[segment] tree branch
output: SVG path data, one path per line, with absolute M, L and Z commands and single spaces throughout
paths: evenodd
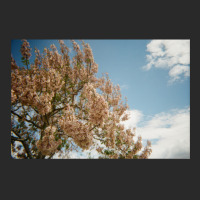
M 36 124 L 32 121 L 25 118 L 24 119 L 25 121 L 30 123 L 34 125 L 36 127 L 40 129 L 43 129 L 38 125 Z M 22 119 L 24 118 L 13 111 L 11 109 L 11 113 L 18 117 L 18 118 Z
M 16 141 L 20 141 L 23 145 L 26 152 L 29 158 L 32 159 L 33 157 L 31 151 L 30 151 L 28 146 L 24 139 L 22 139 L 20 135 L 12 130 L 12 132 L 16 135 L 17 135 L 19 140 Z M 12 137 L 16 139 L 15 137 L 11 136 L 11 141 L 12 139 Z
M 16 141 L 21 141 L 19 142 L 23 141 L 27 141 L 27 139 L 18 138 L 13 136 L 11 136 L 11 140 Z

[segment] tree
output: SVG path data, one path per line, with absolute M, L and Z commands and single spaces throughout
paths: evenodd
M 107 73 L 98 78 L 95 76 L 98 70 L 98 66 L 94 60 L 92 51 L 89 45 L 82 41 L 82 50 L 76 41 L 72 40 L 72 44 L 75 56 L 71 56 L 69 48 L 65 45 L 63 41 L 59 40 L 60 48 L 60 54 L 55 45 L 51 45 L 51 49 L 45 49 L 41 54 L 37 48 L 35 52 L 34 62 L 30 64 L 31 50 L 30 46 L 27 40 L 22 40 L 21 50 L 23 67 L 19 67 L 11 55 L 11 150 L 13 157 L 33 159 L 42 158 L 52 158 L 56 152 L 60 152 L 64 153 L 76 150 L 87 150 L 93 148 L 99 152 L 101 158 L 112 158 L 116 159 L 121 158 L 148 158 L 151 152 L 151 144 L 148 140 L 146 147 L 142 150 L 142 138 L 139 136 L 136 142 L 132 139 L 135 134 L 135 129 L 126 129 L 121 122 L 129 118 L 127 101 L 123 103 L 119 85 L 115 86 L 112 83 Z

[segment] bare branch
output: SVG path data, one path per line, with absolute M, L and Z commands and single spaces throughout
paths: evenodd
M 16 141 L 20 141 L 23 145 L 26 152 L 29 158 L 32 159 L 33 157 L 31 151 L 30 151 L 28 146 L 24 139 L 23 138 L 22 139 L 20 135 L 12 130 L 12 132 L 16 135 L 17 135 L 19 140 Z M 12 140 L 12 135 L 11 138 Z
M 28 121 L 25 117 L 24 119 L 25 121 L 30 123 L 34 125 L 36 127 L 40 129 L 43 129 L 38 125 L 33 122 L 34 121 L 29 120 Z M 18 117 L 18 118 L 22 119 L 24 118 L 13 111 L 11 109 L 11 113 Z

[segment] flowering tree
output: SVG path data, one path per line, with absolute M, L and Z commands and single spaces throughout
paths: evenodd
M 21 47 L 22 61 L 25 67 L 19 67 L 11 55 L 11 153 L 13 157 L 22 158 L 52 158 L 56 152 L 66 153 L 72 151 L 96 149 L 99 153 L 101 158 L 112 158 L 116 159 L 121 158 L 148 158 L 151 152 L 151 145 L 148 140 L 146 148 L 142 148 L 142 140 L 139 136 L 136 142 L 132 139 L 135 134 L 135 129 L 126 129 L 121 122 L 128 119 L 128 105 L 122 101 L 119 85 L 114 86 L 109 78 L 108 74 L 103 74 L 100 79 L 95 76 L 98 70 L 98 66 L 95 62 L 93 56 L 90 46 L 82 41 L 82 51 L 78 43 L 72 40 L 74 55 L 72 58 L 68 47 L 63 42 L 59 40 L 60 48 L 60 54 L 55 45 L 51 45 L 51 49 L 45 49 L 41 54 L 38 49 L 35 49 L 34 63 L 30 64 L 31 50 L 30 46 L 27 40 L 23 40 Z

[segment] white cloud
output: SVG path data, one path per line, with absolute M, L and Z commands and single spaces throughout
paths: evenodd
M 186 77 L 190 76 L 190 40 L 152 40 L 151 42 L 147 44 L 147 52 L 150 53 L 146 55 L 147 63 L 142 69 L 149 70 L 153 67 L 158 68 L 169 70 L 169 75 L 170 79 L 169 82 L 172 83 L 175 81 L 180 80 L 182 76 Z
M 190 76 L 190 70 L 189 66 L 181 65 L 175 65 L 169 72 L 169 76 L 171 77 L 170 82 L 173 82 L 179 79 L 180 79 L 180 75 L 183 74 L 185 77 Z
M 173 110 L 169 112 L 165 113 L 160 113 L 154 116 L 150 119 L 145 122 L 143 126 L 139 126 L 136 130 L 136 136 L 141 135 L 144 140 L 152 140 L 152 153 L 150 157 L 151 158 L 190 158 L 190 108 L 179 110 Z M 132 120 L 134 124 L 134 114 L 129 121 L 130 125 Z M 135 116 L 137 119 L 137 114 Z

